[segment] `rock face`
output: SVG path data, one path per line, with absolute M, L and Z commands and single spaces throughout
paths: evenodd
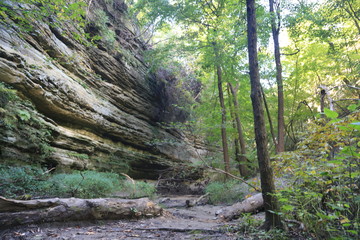
M 174 118 L 176 112 L 166 112 L 166 82 L 149 74 L 149 69 L 143 60 L 144 44 L 138 37 L 138 31 L 126 13 L 126 7 L 123 0 L 115 0 L 106 5 L 104 1 L 93 1 L 91 9 L 98 11 L 90 14 L 90 18 L 96 19 L 99 14 L 106 14 L 106 28 L 113 33 L 114 39 L 104 39 L 98 42 L 97 46 L 85 45 L 72 37 L 71 31 L 76 31 L 70 23 L 57 27 L 41 22 L 33 22 L 34 28 L 26 34 L 20 33 L 17 26 L 9 20 L 0 22 L 0 82 L 15 89 L 18 95 L 32 103 L 27 106 L 17 102 L 18 109 L 14 114 L 12 125 L 4 121 L 0 122 L 0 161 L 18 161 L 30 163 L 40 162 L 48 167 L 65 168 L 112 170 L 120 172 L 126 172 L 134 177 L 144 177 L 153 178 L 158 175 L 158 171 L 177 164 L 195 161 L 205 151 L 197 148 L 195 143 L 182 132 L 164 127 L 162 123 Z M 0 105 L 2 112 L 14 110 L 15 100 Z M 89 33 L 96 34 L 102 29 L 94 23 L 88 25 Z M 45 150 L 38 144 L 42 141 L 46 142 Z M 40 140 L 32 134 L 43 136 Z M 33 121 L 42 123 L 37 125 Z

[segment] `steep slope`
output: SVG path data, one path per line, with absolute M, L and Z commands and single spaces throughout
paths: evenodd
M 138 31 L 127 15 L 124 0 L 115 0 L 108 4 L 102 1 L 94 1 L 91 9 L 95 11 L 89 15 L 95 23 L 88 25 L 88 33 L 95 35 L 101 30 L 95 21 L 103 13 L 107 14 L 104 23 L 109 30 L 114 33 L 115 40 L 110 45 L 107 39 L 98 42 L 97 46 L 85 45 L 72 37 L 76 31 L 70 23 L 64 23 L 61 28 L 34 20 L 33 29 L 25 34 L 21 33 L 18 26 L 10 20 L 2 21 L 0 29 L 0 81 L 15 89 L 21 98 L 28 100 L 31 104 L 9 99 L 0 106 L 0 131 L 0 161 L 18 161 L 30 163 L 40 162 L 48 167 L 111 170 L 128 173 L 136 177 L 156 177 L 160 170 L 176 164 L 193 162 L 203 150 L 197 149 L 193 141 L 189 140 L 184 133 L 171 129 L 164 128 L 161 123 L 167 120 L 176 118 L 175 112 L 167 112 L 165 86 L 164 81 L 152 76 L 142 57 L 145 46 L 138 37 Z

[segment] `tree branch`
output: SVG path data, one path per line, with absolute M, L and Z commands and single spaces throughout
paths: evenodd
M 290 56 L 298 54 L 300 51 L 300 49 L 296 49 L 296 51 L 292 53 L 281 53 L 281 55 Z
M 360 101 L 360 99 L 358 98 L 347 98 L 343 99 L 333 100 L 333 102 L 346 101 Z

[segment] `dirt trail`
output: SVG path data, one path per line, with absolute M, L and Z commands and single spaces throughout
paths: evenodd
M 237 239 L 236 234 L 230 233 L 224 230 L 230 226 L 239 223 L 235 221 L 228 223 L 223 222 L 215 216 L 216 211 L 222 208 L 222 206 L 203 205 L 187 208 L 185 204 L 186 200 L 194 201 L 199 196 L 171 196 L 161 198 L 156 201 L 166 210 L 165 214 L 160 217 L 151 219 L 129 220 L 106 221 L 86 222 L 52 223 L 24 226 L 11 229 L 0 232 L 0 239 L 5 240 L 31 240 L 36 239 L 40 240 L 45 239 L 67 240 L 108 239 L 175 239 Z

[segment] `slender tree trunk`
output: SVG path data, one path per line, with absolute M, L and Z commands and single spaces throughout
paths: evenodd
M 236 129 L 238 134 L 238 138 L 240 145 L 241 152 L 240 159 L 240 164 L 239 168 L 241 176 L 247 176 L 249 173 L 248 169 L 246 164 L 248 161 L 245 155 L 246 155 L 246 145 L 244 137 L 240 119 L 239 112 L 239 104 L 238 102 L 236 90 L 234 88 L 231 83 L 228 83 L 230 90 L 232 94 L 234 107 L 234 114 L 236 125 Z
M 276 148 L 277 152 L 284 152 L 285 148 L 285 133 L 284 112 L 284 98 L 283 89 L 282 68 L 280 56 L 279 34 L 280 30 L 280 14 L 278 8 L 275 14 L 274 7 L 274 0 L 269 0 L 271 19 L 272 32 L 274 44 L 274 52 L 276 67 L 276 78 L 278 89 L 278 136 Z M 277 17 L 278 23 L 275 22 Z
M 237 134 L 236 134 L 234 139 L 235 155 L 235 160 L 239 165 L 239 172 L 242 177 L 242 172 L 240 164 L 241 162 L 241 158 L 240 160 L 241 154 L 240 145 L 239 140 Z M 228 98 L 229 104 L 228 102 L 229 106 L 230 114 L 232 121 L 233 128 L 236 129 L 235 117 L 233 105 L 232 105 L 230 97 Z M 227 90 L 228 96 L 231 96 L 229 87 L 229 83 L 227 86 Z
M 221 126 L 221 134 L 222 138 L 223 154 L 225 167 L 225 171 L 228 172 L 230 171 L 230 162 L 229 158 L 228 147 L 226 129 L 226 111 L 222 86 L 222 70 L 219 64 L 216 68 L 217 70 L 218 88 L 219 94 L 219 98 L 221 109 L 221 115 L 222 119 Z
M 275 189 L 273 173 L 270 163 L 270 158 L 267 147 L 267 138 L 265 126 L 264 112 L 262 103 L 259 70 L 258 66 L 257 45 L 257 34 L 256 17 L 255 0 L 246 0 L 247 8 L 247 23 L 248 45 L 249 64 L 251 87 L 251 96 L 253 109 L 254 119 L 255 136 L 257 148 L 257 154 L 260 172 L 262 193 L 263 193 L 265 211 L 266 211 L 264 228 L 268 229 L 275 227 L 282 228 L 283 226 L 281 220 L 280 215 L 276 214 L 279 210 L 278 202 L 275 196 Z
M 322 118 L 325 118 L 324 110 L 325 106 L 325 101 L 326 91 L 323 89 L 321 89 L 320 94 L 320 113 Z
M 221 113 L 222 120 L 221 125 L 221 133 L 223 150 L 223 154 L 225 167 L 225 171 L 228 172 L 230 171 L 230 162 L 228 150 L 227 136 L 226 131 L 226 109 L 224 100 L 224 96 L 222 86 L 222 71 L 220 63 L 220 58 L 216 43 L 215 42 L 213 43 L 215 58 L 216 56 L 216 70 L 218 83 L 219 101 L 220 101 Z
M 262 87 L 261 86 L 261 91 L 264 103 L 265 109 L 267 114 L 268 120 L 270 127 L 270 132 L 272 137 L 273 143 L 276 149 L 277 144 L 276 139 L 274 132 L 274 129 L 270 113 L 267 102 L 265 93 L 264 92 Z M 277 153 L 277 148 L 276 151 Z

